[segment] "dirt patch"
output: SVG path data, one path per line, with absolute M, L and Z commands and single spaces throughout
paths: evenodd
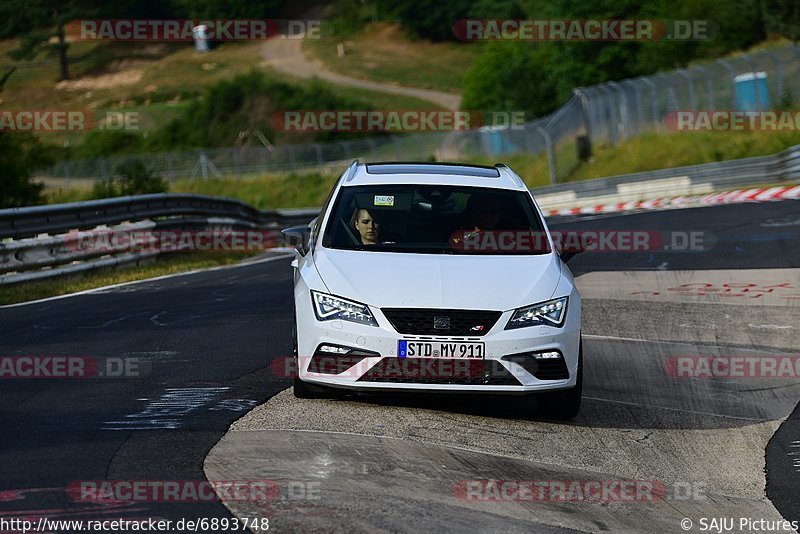
M 73 91 L 80 91 L 104 89 L 127 85 L 135 84 L 141 80 L 144 72 L 142 66 L 151 63 L 147 61 L 133 60 L 119 60 L 109 64 L 109 72 L 97 75 L 86 76 L 78 79 L 61 81 L 56 84 L 56 88 L 60 90 Z

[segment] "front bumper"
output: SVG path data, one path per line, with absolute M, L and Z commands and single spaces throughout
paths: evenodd
M 369 307 L 378 322 L 378 327 L 362 325 L 345 321 L 318 321 L 311 306 L 311 297 L 297 298 L 298 376 L 304 382 L 338 388 L 362 391 L 420 391 L 524 394 L 571 388 L 576 385 L 580 339 L 580 297 L 573 287 L 563 327 L 538 326 L 509 330 L 503 330 L 513 312 L 505 312 L 488 332 L 481 337 L 408 335 L 398 333 L 378 307 Z M 400 339 L 424 341 L 477 341 L 485 343 L 484 360 L 470 360 L 407 358 L 398 358 L 398 343 Z M 559 351 L 563 358 L 560 362 L 565 369 L 563 373 L 551 372 L 559 362 L 543 360 L 532 364 L 527 358 L 532 353 Z M 351 348 L 357 356 L 320 355 L 319 348 L 325 344 Z M 543 366 L 549 366 L 550 372 L 540 372 Z M 347 361 L 335 365 L 339 358 Z

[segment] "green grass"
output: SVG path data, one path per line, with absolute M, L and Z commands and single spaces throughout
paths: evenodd
M 213 179 L 202 181 L 181 180 L 176 182 L 170 187 L 170 191 L 227 197 L 240 200 L 260 209 L 315 207 L 321 206 L 335 183 L 340 173 L 326 175 L 317 173 L 303 174 L 290 174 L 265 176 L 248 179 Z
M 84 274 L 4 286 L 0 286 L 0 305 L 4 305 L 57 296 L 110 285 L 201 269 L 234 264 L 257 254 L 252 252 L 234 253 L 197 253 L 175 255 L 136 267 L 111 268 L 88 272 Z
M 587 162 L 580 165 L 570 176 L 570 180 L 579 180 L 720 161 L 775 154 L 791 146 L 800 144 L 800 132 L 678 132 L 670 134 L 661 134 L 651 133 L 640 136 L 617 147 L 594 146 L 594 156 Z
M 404 86 L 431 89 L 455 93 L 461 92 L 466 71 L 479 52 L 479 45 L 472 43 L 433 43 L 422 40 L 411 40 L 404 36 L 400 27 L 387 23 L 373 23 L 360 32 L 345 38 L 326 37 L 324 33 L 321 39 L 303 41 L 304 50 L 323 61 L 329 69 L 348 76 Z M 348 43 L 344 58 L 338 58 L 337 45 L 340 41 Z
M 614 147 L 603 145 L 593 145 L 593 156 L 588 162 L 577 162 L 574 143 L 568 142 L 556 148 L 556 160 L 559 171 L 559 183 L 584 180 L 624 174 L 774 154 L 800 143 L 800 132 L 677 132 L 673 133 L 647 133 Z M 533 155 L 521 153 L 513 155 L 494 158 L 483 157 L 469 158 L 468 162 L 482 164 L 506 163 L 512 167 L 530 187 L 550 186 L 549 169 L 545 154 Z

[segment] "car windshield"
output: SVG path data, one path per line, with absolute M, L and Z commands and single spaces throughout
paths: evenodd
M 550 247 L 542 222 L 527 192 L 462 186 L 420 185 L 342 186 L 324 232 L 322 246 L 328 248 L 352 250 L 441 254 L 517 254 L 534 255 L 550 253 Z

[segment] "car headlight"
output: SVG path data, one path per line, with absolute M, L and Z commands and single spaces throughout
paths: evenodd
M 564 297 L 522 308 L 515 310 L 505 329 L 512 329 L 538 325 L 559 327 L 563 325 L 564 320 L 566 316 L 568 297 Z
M 338 319 L 373 326 L 379 325 L 366 305 L 344 299 L 327 294 L 315 291 L 311 291 L 312 300 L 316 316 L 319 321 L 326 321 Z

